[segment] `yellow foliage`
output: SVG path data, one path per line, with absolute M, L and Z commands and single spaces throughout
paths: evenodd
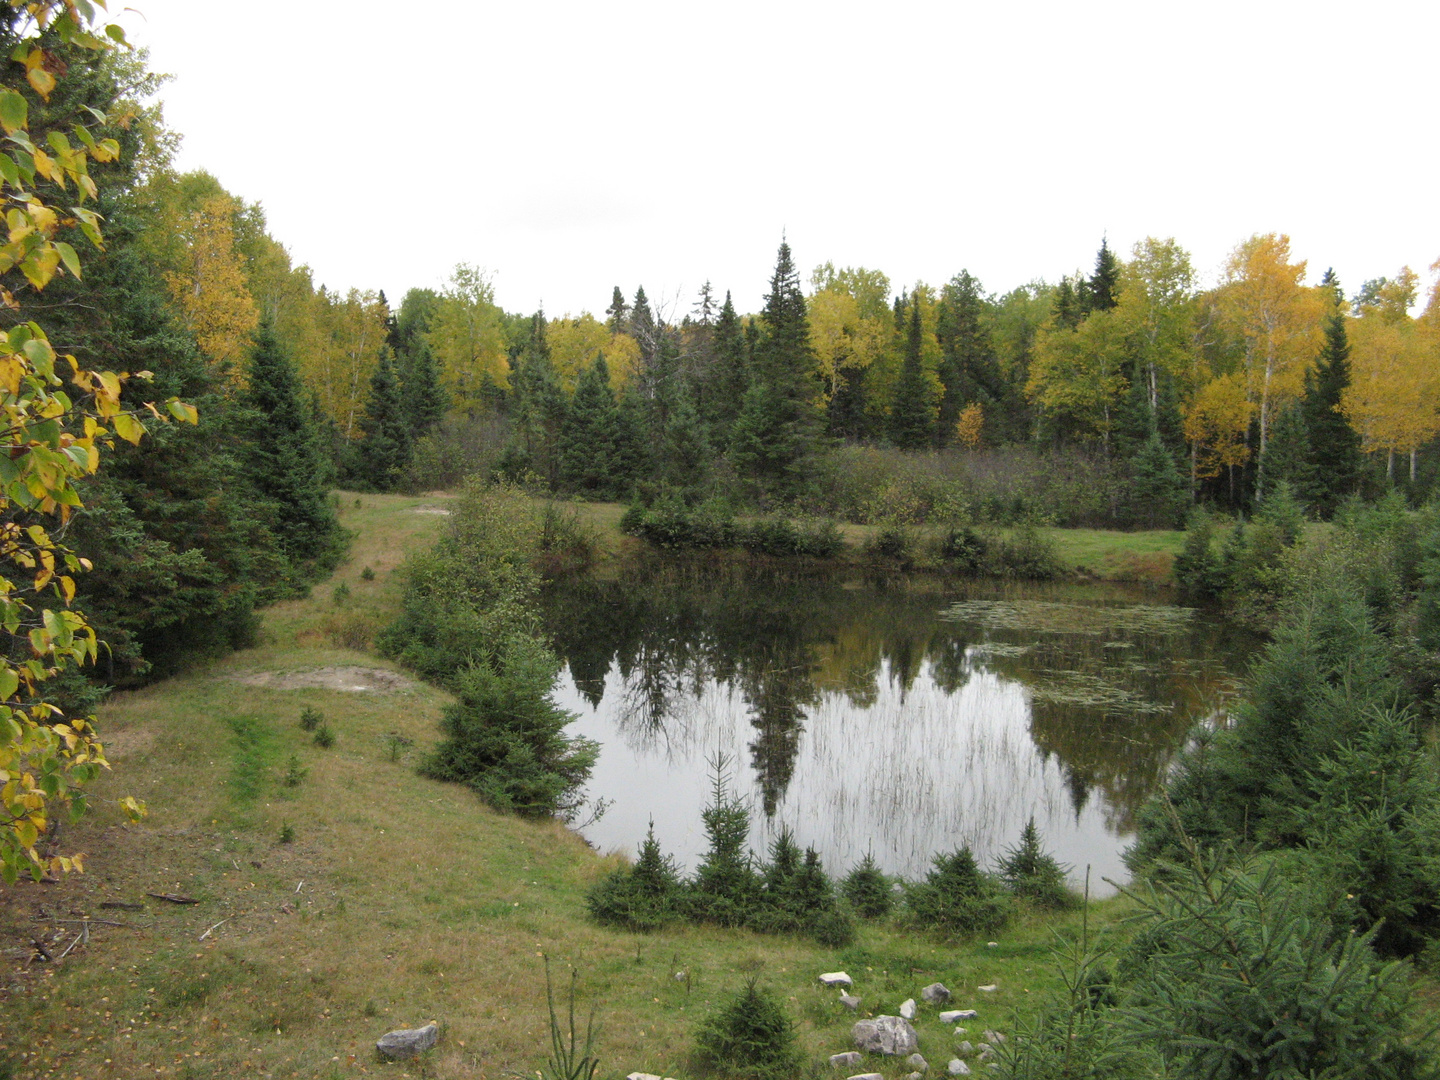
M 185 244 L 183 269 L 164 275 L 181 311 L 205 356 L 226 368 L 232 385 L 238 385 L 259 319 L 259 313 L 247 285 L 244 260 L 235 247 L 234 219 L 239 203 L 228 195 L 215 195 L 202 200 L 198 208 L 181 220 L 181 237 Z
M 1224 468 L 1244 464 L 1250 452 L 1245 440 L 1256 407 L 1249 398 L 1243 376 L 1232 372 L 1214 379 L 1202 386 L 1192 399 L 1182 407 L 1183 431 L 1195 452 L 1195 470 L 1197 479 L 1207 479 L 1219 475 Z
M 955 436 L 958 444 L 968 449 L 978 449 L 982 442 L 984 423 L 984 414 L 981 405 L 975 401 L 964 407 L 959 413 L 955 427 Z
M 427 339 L 440 370 L 441 379 L 455 408 L 471 414 L 484 408 L 487 392 L 508 387 L 510 371 L 502 322 L 503 314 L 494 301 L 493 286 L 487 274 L 463 262 L 457 265 L 442 295 L 428 331 Z
M 1362 437 L 1366 449 L 1408 453 L 1419 448 L 1440 433 L 1440 352 L 1435 335 L 1421 322 L 1410 318 L 1404 304 L 1384 303 L 1349 321 L 1347 328 L 1351 349 L 1352 381 L 1342 400 L 1342 408 Z
M 581 372 L 592 364 L 599 353 L 605 350 L 608 367 L 611 362 L 608 350 L 612 336 L 608 327 L 586 311 L 577 318 L 566 316 L 548 321 L 546 332 L 546 340 L 550 349 L 552 362 L 560 382 L 566 394 L 573 394 L 576 382 Z

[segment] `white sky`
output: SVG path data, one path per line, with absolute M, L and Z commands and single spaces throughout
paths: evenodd
M 882 269 L 897 289 L 922 279 L 937 286 L 965 267 L 992 292 L 1090 267 L 1103 233 L 1122 256 L 1143 236 L 1175 236 L 1208 281 L 1237 242 L 1256 232 L 1286 232 L 1315 279 L 1332 264 L 1349 292 L 1408 263 L 1426 280 L 1440 249 L 1434 68 L 1440 5 L 1428 0 L 1336 4 L 1217 0 L 1078 3 L 918 2 L 901 5 L 734 0 L 723 3 L 432 0 L 422 4 L 296 0 L 258 7 L 208 0 L 130 0 L 141 12 L 120 15 L 133 41 L 152 48 L 152 69 L 176 76 L 163 93 L 169 124 L 185 136 L 178 167 L 209 169 L 234 194 L 264 204 L 272 234 L 330 288 L 383 288 L 394 305 L 410 286 L 441 286 L 459 260 L 487 268 L 506 311 L 603 312 L 617 283 L 629 298 L 639 283 L 677 319 L 707 277 L 744 312 L 759 309 L 783 230 L 805 275 L 823 261 Z

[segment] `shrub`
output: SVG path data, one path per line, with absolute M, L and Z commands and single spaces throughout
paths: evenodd
M 361 579 L 368 582 L 374 580 L 376 575 L 374 571 L 371 567 L 367 566 L 362 569 L 361 575 Z
M 322 748 L 329 748 L 333 746 L 335 742 L 335 736 L 327 722 L 322 721 L 319 726 L 315 729 L 313 738 L 314 744 Z
M 987 560 L 988 542 L 969 525 L 949 528 L 940 539 L 937 555 L 957 573 L 969 576 L 977 576 L 983 573 Z
M 1032 815 L 1023 831 L 1018 844 L 1007 851 L 1000 861 L 999 876 L 1015 895 L 1043 908 L 1058 910 L 1071 909 L 1079 906 L 1081 899 L 1066 885 L 1066 869 L 1041 848 L 1039 835 Z
M 949 934 L 967 934 L 998 931 L 1007 924 L 1011 911 L 1011 902 L 991 876 L 980 871 L 969 848 L 963 847 L 952 853 L 936 856 L 925 881 L 910 886 L 906 899 L 911 921 L 922 928 L 936 930 Z
M 689 896 L 689 913 L 695 920 L 729 926 L 741 926 L 749 922 L 757 905 L 759 885 L 747 847 L 750 820 L 748 807 L 730 792 L 728 785 L 728 760 L 723 754 L 712 761 L 712 799 L 701 813 L 710 846 L 699 863 Z
M 580 792 L 599 750 L 592 741 L 565 735 L 564 729 L 575 717 L 557 706 L 551 696 L 560 666 L 552 651 L 531 636 L 512 636 L 494 657 L 470 665 L 458 678 L 458 701 L 445 709 L 440 724 L 445 737 L 420 770 L 425 776 L 467 784 L 494 808 L 536 816 L 572 814 L 581 804 Z
M 1032 523 L 1024 523 L 1014 529 L 1009 536 L 998 536 L 988 542 L 984 564 L 986 573 L 992 576 L 1027 580 L 1046 581 L 1059 577 L 1064 570 L 1053 540 L 1041 534 L 1038 527 Z
M 1220 560 L 1213 548 L 1214 525 L 1210 514 L 1203 507 L 1195 506 L 1188 516 L 1185 541 L 1173 564 L 1173 575 L 1182 598 L 1188 601 L 1201 602 L 1215 600 L 1220 596 L 1223 586 Z
M 288 760 L 286 770 L 282 778 L 282 783 L 287 787 L 298 787 L 307 775 L 309 770 L 301 765 L 298 755 L 292 754 Z
M 842 893 L 859 914 L 867 918 L 879 918 L 888 914 L 892 906 L 893 894 L 890 884 L 875 862 L 871 853 L 867 854 L 846 877 L 842 886 Z
M 301 713 L 299 722 L 302 729 L 308 732 L 312 732 L 323 722 L 324 718 L 323 714 L 313 707 L 306 707 Z
M 752 977 L 741 991 L 702 1022 L 696 1034 L 696 1055 L 706 1067 L 730 1076 L 778 1080 L 799 1071 L 801 1061 L 793 1025 L 779 1001 L 773 994 L 758 987 L 757 980 Z

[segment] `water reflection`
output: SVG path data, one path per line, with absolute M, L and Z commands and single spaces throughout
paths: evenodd
M 833 872 L 849 866 L 869 850 L 888 871 L 919 877 L 935 852 L 967 842 L 988 862 L 1013 842 L 1031 812 L 1061 861 L 1116 877 L 1135 811 L 1149 794 L 1185 731 L 1233 690 L 1232 672 L 1250 643 L 1216 620 L 1109 587 L 1040 587 L 925 581 L 858 581 L 813 574 L 755 573 L 694 562 L 653 559 L 627 569 L 618 580 L 568 582 L 546 596 L 548 624 L 568 667 L 560 702 L 582 716 L 575 729 L 603 743 L 589 794 L 613 801 L 610 811 L 586 833 L 601 848 L 635 849 L 651 817 L 664 847 L 692 867 L 705 845 L 699 815 L 708 793 L 707 760 L 720 751 L 740 764 L 736 781 L 755 808 L 753 846 L 761 851 L 779 827 L 790 826 L 801 845 L 815 845 Z

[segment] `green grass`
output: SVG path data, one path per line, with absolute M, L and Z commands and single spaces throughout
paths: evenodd
M 601 1076 L 643 1071 L 686 1077 L 698 1017 L 756 973 L 790 1008 L 808 1062 L 850 1048 L 851 1014 L 815 978 L 821 972 L 845 968 L 855 979 L 862 1015 L 891 1011 L 937 979 L 956 991 L 955 1007 L 982 1010 L 972 1029 L 1009 1028 L 1014 1011 L 1027 1012 L 1056 984 L 1049 953 L 1055 931 L 1073 931 L 1079 917 L 1027 917 L 989 946 L 983 941 L 942 942 L 891 924 L 862 925 L 856 945 L 835 951 L 800 940 L 699 927 L 642 935 L 600 929 L 583 914 L 587 887 L 613 866 L 560 824 L 498 816 L 464 788 L 423 779 L 392 757 L 393 735 L 410 740 L 409 762 L 433 747 L 445 694 L 419 683 L 393 690 L 279 689 L 240 679 L 338 666 L 393 669 L 353 644 L 357 627 L 381 627 L 398 609 L 400 562 L 439 533 L 444 497 L 342 496 L 342 521 L 357 535 L 348 560 L 307 599 L 287 601 L 266 611 L 260 645 L 152 687 L 112 696 L 99 717 L 114 770 L 95 785 L 92 813 L 64 835 L 64 848 L 87 852 L 87 872 L 54 885 L 23 884 L 0 894 L 0 933 L 7 948 L 21 948 L 37 933 L 77 933 L 75 925 L 30 921 L 34 912 L 85 912 L 126 924 L 99 928 L 58 967 L 9 958 L 0 988 L 0 1056 L 19 1076 L 326 1077 L 374 1073 L 373 1042 L 388 1029 L 440 1020 L 445 1034 L 423 1072 L 433 1077 L 497 1077 L 542 1066 L 549 1045 L 542 953 L 552 957 L 557 985 L 578 967 L 580 1012 L 596 1008 Z M 921 1051 L 942 1068 L 953 1039 L 926 1006 L 919 1021 Z M 339 736 L 333 749 L 319 750 L 298 722 L 306 706 L 320 710 Z M 581 508 L 618 551 L 618 506 Z M 127 827 L 114 802 L 127 793 L 145 800 L 150 816 Z M 1109 900 L 1091 912 L 1102 933 L 1114 933 L 1126 902 Z M 179 892 L 201 901 L 185 907 L 145 898 L 148 893 Z M 292 755 L 308 773 L 297 787 L 283 782 Z M 100 911 L 105 900 L 145 904 L 145 912 Z M 350 593 L 338 610 L 331 598 L 342 583 Z M 414 1066 L 384 1070 L 384 1075 L 422 1075 Z M 295 827 L 293 843 L 278 842 L 285 823 Z M 896 1074 L 896 1063 L 866 1065 Z

